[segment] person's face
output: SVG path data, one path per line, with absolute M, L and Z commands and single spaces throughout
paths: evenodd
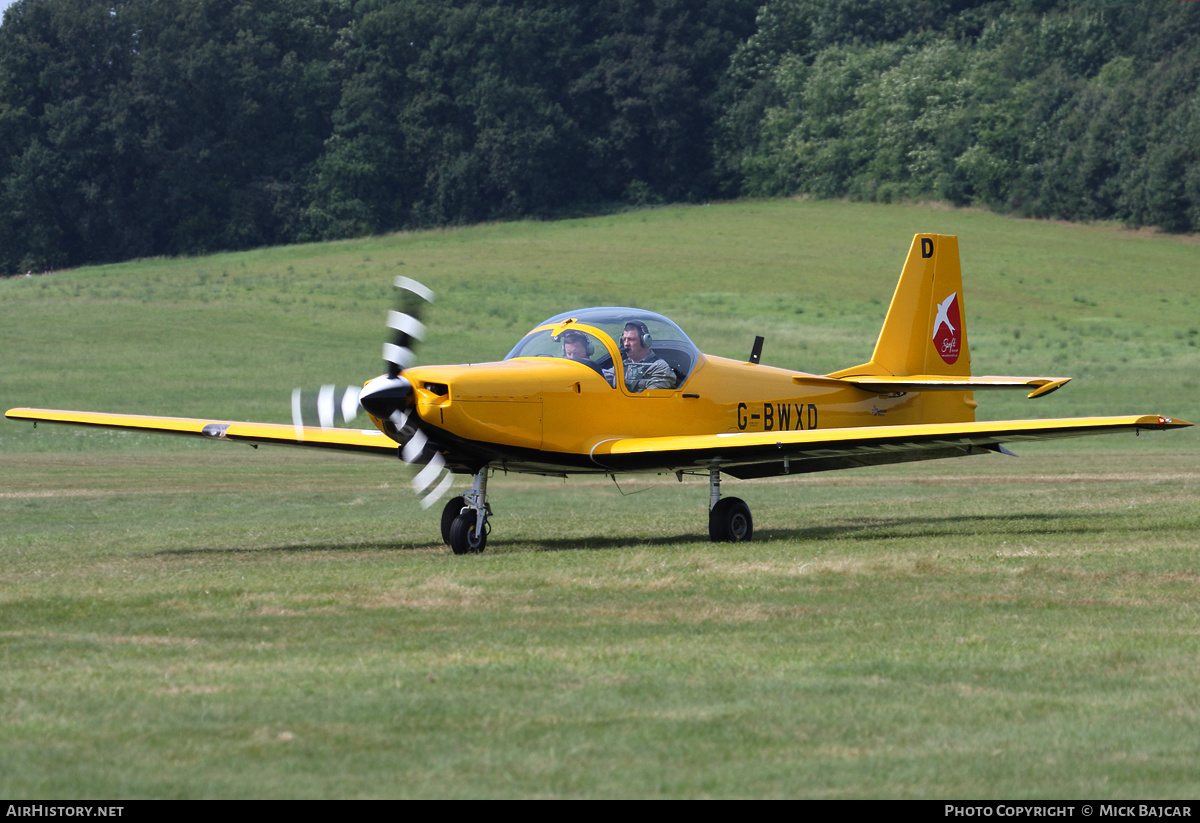
M 582 360 L 587 359 L 585 342 L 577 339 L 572 339 L 564 342 L 564 354 L 568 359 Z
M 625 329 L 622 335 L 622 345 L 629 353 L 634 358 L 640 357 L 646 350 L 641 341 L 641 336 L 638 331 L 631 329 Z

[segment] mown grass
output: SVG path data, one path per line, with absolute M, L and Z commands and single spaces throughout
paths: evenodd
M 732 549 L 704 540 L 705 487 L 655 478 L 594 481 L 494 477 L 495 532 L 483 557 L 453 558 L 408 494 L 403 469 L 388 461 L 6 423 L 0 427 L 0 794 L 31 797 L 610 796 L 1193 797 L 1200 719 L 1197 529 L 1200 525 L 1200 457 L 1194 431 L 1020 447 L 1021 459 L 989 457 L 726 485 L 754 507 L 756 542 Z M 425 362 L 499 358 L 529 325 L 572 304 L 643 304 L 673 316 L 707 352 L 744 357 L 755 332 L 767 334 L 765 361 L 823 372 L 867 358 L 913 231 L 959 233 L 976 372 L 1077 374 L 1081 379 L 1042 402 L 981 396 L 981 417 L 1153 412 L 1197 419 L 1191 277 L 1200 248 L 1184 240 L 922 208 L 771 202 L 643 212 L 567 223 L 506 225 L 188 260 L 156 260 L 1 283 L 4 404 L 286 420 L 290 388 L 374 375 L 391 276 L 402 270 L 439 290 Z

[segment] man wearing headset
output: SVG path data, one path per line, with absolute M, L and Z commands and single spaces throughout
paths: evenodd
M 562 343 L 564 358 L 584 362 L 590 361 L 592 352 L 595 349 L 584 333 L 572 330 L 564 331 L 557 339 Z
M 671 366 L 651 349 L 652 338 L 646 325 L 639 320 L 630 320 L 625 325 L 621 340 L 621 346 L 623 353 L 624 377 L 627 388 L 632 392 L 641 392 L 647 389 L 670 389 L 675 387 L 676 376 Z M 605 370 L 605 376 L 609 378 L 611 370 Z
M 583 332 L 568 329 L 556 338 L 562 345 L 563 354 L 564 358 L 580 362 L 603 374 L 600 366 L 591 359 L 595 346 Z

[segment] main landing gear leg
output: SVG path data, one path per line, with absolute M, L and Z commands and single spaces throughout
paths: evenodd
M 752 538 L 753 524 L 749 508 L 745 502 L 735 497 L 721 498 L 720 489 L 720 473 L 718 468 L 710 468 L 710 498 L 709 529 L 710 539 L 714 542 L 728 542 L 735 543 L 748 541 Z
M 450 501 L 442 513 L 443 536 L 455 554 L 481 553 L 485 550 L 489 530 L 488 519 L 491 514 L 490 506 L 486 501 L 486 492 L 488 467 L 484 466 L 473 475 L 472 489 L 460 498 Z M 454 507 L 458 508 L 458 513 L 452 516 Z

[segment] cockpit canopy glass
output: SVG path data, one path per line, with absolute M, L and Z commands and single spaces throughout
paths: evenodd
M 541 331 L 532 332 L 524 338 L 506 355 L 505 359 L 542 356 L 569 357 L 583 345 L 582 341 L 576 343 L 575 334 L 585 338 L 592 351 L 586 357 L 601 369 L 613 369 L 609 346 L 619 352 L 622 333 L 627 323 L 633 321 L 643 323 L 651 336 L 650 348 L 668 363 L 677 375 L 676 388 L 686 380 L 697 363 L 699 350 L 679 327 L 667 318 L 656 313 L 629 307 L 604 307 L 583 309 L 558 314 L 538 324 Z M 601 340 L 590 331 L 571 328 L 577 324 L 593 327 L 607 336 L 607 340 Z

